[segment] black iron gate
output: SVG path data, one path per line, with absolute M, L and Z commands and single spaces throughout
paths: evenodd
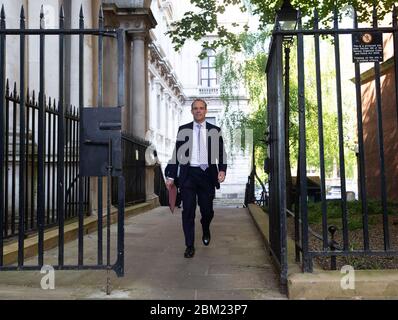
M 287 45 L 297 50 L 297 97 L 298 145 L 296 191 L 293 195 L 295 216 L 294 221 L 296 252 L 296 261 L 302 261 L 303 272 L 312 272 L 314 257 L 331 257 L 331 269 L 336 268 L 336 257 L 352 257 L 363 256 L 394 257 L 398 256 L 397 243 L 393 243 L 391 236 L 392 220 L 391 215 L 395 214 L 397 197 L 395 185 L 398 173 L 396 169 L 397 154 L 395 148 L 397 139 L 398 63 L 396 56 L 398 49 L 398 32 L 397 9 L 393 7 L 391 24 L 385 27 L 378 25 L 376 8 L 373 8 L 373 16 L 371 25 L 367 27 L 358 27 L 357 14 L 352 8 L 352 28 L 340 28 L 339 23 L 339 11 L 334 9 L 332 28 L 319 28 L 317 11 L 315 8 L 313 23 L 308 27 L 304 28 L 299 10 L 297 17 L 297 30 L 282 30 L 277 21 L 272 37 L 266 70 L 268 95 L 268 120 L 270 151 L 269 195 L 270 237 L 272 254 L 280 268 L 281 283 L 286 285 L 287 269 L 287 233 L 286 220 L 287 214 L 294 215 L 291 210 L 287 210 L 286 195 L 287 191 L 286 170 L 290 170 L 286 165 L 286 124 L 285 119 L 289 106 L 289 78 L 284 78 L 289 72 L 289 51 L 282 49 Z M 336 201 L 341 211 L 338 229 L 330 220 L 334 217 L 329 213 L 331 201 L 327 197 L 327 177 L 325 169 L 325 150 L 328 142 L 324 138 L 324 120 L 325 114 L 322 82 L 323 76 L 320 42 L 322 37 L 329 38 L 329 43 L 333 48 L 331 52 L 334 60 L 335 106 L 337 141 L 337 167 L 341 197 Z M 359 220 L 362 237 L 361 244 L 354 243 L 350 237 L 350 222 L 354 221 L 356 212 L 348 210 L 353 207 L 347 197 L 346 146 L 348 138 L 344 131 L 344 104 L 342 92 L 342 74 L 341 39 L 342 35 L 349 35 L 353 42 L 349 47 L 352 52 L 344 52 L 353 56 L 353 72 L 350 76 L 354 87 L 353 93 L 354 109 L 352 116 L 356 130 L 354 139 L 357 144 L 358 195 Z M 312 231 L 309 222 L 308 172 L 309 167 L 307 157 L 309 139 L 317 139 L 319 160 L 318 169 L 320 178 L 321 200 L 320 206 L 321 210 L 320 234 Z M 316 97 L 317 137 L 308 137 L 308 126 L 309 108 L 306 95 L 310 89 L 314 91 Z M 309 71 L 305 64 L 306 56 L 305 45 L 311 42 L 313 46 L 314 60 L 314 86 L 306 86 L 306 77 Z M 373 244 L 370 238 L 370 214 L 381 221 L 382 227 L 379 235 L 382 245 Z M 389 38 L 392 42 L 393 54 L 387 61 L 380 51 L 382 46 L 386 46 Z M 369 51 L 362 51 L 371 40 L 379 38 L 380 42 Z M 362 62 L 368 62 L 372 64 L 367 72 L 363 72 Z M 370 213 L 370 201 L 378 206 L 376 212 Z M 367 82 L 374 83 L 365 90 L 361 87 Z M 310 241 L 311 236 L 319 242 L 319 247 Z M 390 88 L 383 77 L 388 77 L 390 71 Z M 340 241 L 336 241 L 337 234 Z
M 115 164 L 120 157 L 121 126 L 120 119 L 113 123 L 99 123 L 100 129 L 106 132 L 101 141 L 94 141 L 106 152 L 102 162 L 92 160 L 92 167 L 98 166 L 98 196 L 96 213 L 92 213 L 89 197 L 90 191 L 89 180 L 94 175 L 86 173 L 82 167 L 82 151 L 86 152 L 85 146 L 94 143 L 88 140 L 86 131 L 91 128 L 84 128 L 86 109 L 84 103 L 84 57 L 85 39 L 91 37 L 98 45 L 98 69 L 97 98 L 98 108 L 103 107 L 103 54 L 105 37 L 117 47 L 117 103 L 120 108 L 124 102 L 124 34 L 122 30 L 104 29 L 102 7 L 99 14 L 98 29 L 85 29 L 83 11 L 81 7 L 79 29 L 66 29 L 64 11 L 61 5 L 58 29 L 45 29 L 45 19 L 42 7 L 39 29 L 25 29 L 24 6 L 21 7 L 20 29 L 7 29 L 5 10 L 1 8 L 0 33 L 0 212 L 0 270 L 40 270 L 44 264 L 50 264 L 55 270 L 101 269 L 112 269 L 121 277 L 124 272 L 124 180 L 119 167 Z M 78 61 L 79 69 L 77 94 L 79 98 L 79 108 L 73 108 L 66 104 L 65 89 L 65 69 L 72 66 L 66 65 L 65 46 L 67 37 L 78 37 Z M 59 40 L 59 66 L 53 70 L 58 71 L 59 81 L 59 96 L 57 102 L 50 99 L 47 105 L 45 70 L 46 38 L 56 36 Z M 40 85 L 36 102 L 34 92 L 31 100 L 26 83 L 26 42 L 28 38 L 32 40 L 38 38 L 40 54 L 39 69 Z M 6 58 L 20 65 L 19 97 L 15 86 L 14 92 L 10 95 L 8 83 L 6 85 Z M 97 257 L 85 255 L 84 234 L 89 227 L 85 224 L 89 215 L 97 234 Z M 50 227 L 58 232 L 58 257 L 52 260 L 45 256 L 45 229 Z M 77 223 L 78 245 L 76 259 L 66 252 L 64 233 L 72 222 Z M 26 264 L 28 254 L 25 241 L 27 237 L 37 237 L 37 263 Z M 20 53 L 19 61 L 14 57 L 6 57 L 7 40 L 10 36 L 19 37 Z M 111 176 L 117 176 L 119 194 L 117 214 L 111 212 Z M 17 236 L 18 256 L 17 261 L 5 261 L 5 247 L 13 244 L 13 239 L 6 239 L 11 235 Z M 107 176 L 106 213 L 103 207 L 103 175 Z M 116 244 L 116 262 L 111 265 L 112 242 Z M 111 228 L 112 219 L 118 221 L 116 234 L 112 239 Z M 106 227 L 106 245 L 103 244 L 103 231 Z M 104 250 L 106 254 L 105 263 L 103 255 Z
M 283 79 L 282 44 L 283 38 L 277 34 L 273 39 L 270 49 L 270 53 L 266 68 L 267 76 L 268 125 L 267 132 L 268 133 L 267 142 L 269 145 L 270 170 L 268 182 L 269 184 L 269 195 L 270 249 L 273 258 L 279 268 L 280 274 L 280 282 L 281 288 L 285 288 L 287 283 L 287 258 L 286 235 L 286 197 L 285 188 L 286 184 L 285 173 L 285 142 L 284 119 L 285 108 L 283 86 Z

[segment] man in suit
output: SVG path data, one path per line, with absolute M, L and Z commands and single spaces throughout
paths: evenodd
M 225 150 L 220 128 L 206 121 L 207 105 L 205 101 L 201 99 L 195 99 L 191 106 L 191 112 L 195 121 L 181 126 L 178 131 L 176 144 L 172 158 L 167 167 L 165 174 L 167 178 L 166 185 L 171 187 L 177 178 L 181 192 L 181 198 L 183 207 L 182 216 L 182 221 L 186 247 L 184 257 L 188 258 L 192 258 L 195 252 L 194 241 L 196 203 L 198 202 L 201 214 L 202 233 L 202 240 L 205 246 L 209 245 L 211 237 L 210 230 L 210 224 L 214 215 L 213 206 L 213 201 L 215 194 L 215 188 L 220 189 L 220 183 L 224 182 L 227 168 Z M 179 168 L 179 176 L 176 176 Z

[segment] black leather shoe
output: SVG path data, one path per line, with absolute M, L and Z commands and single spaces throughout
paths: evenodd
M 185 251 L 184 253 L 184 257 L 187 258 L 192 258 L 194 256 L 195 252 L 195 248 L 192 246 L 188 246 Z
M 208 232 L 204 233 L 203 232 L 202 240 L 204 245 L 207 246 L 209 245 L 211 237 L 210 234 L 209 230 Z

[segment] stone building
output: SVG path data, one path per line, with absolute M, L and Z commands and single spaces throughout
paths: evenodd
M 383 133 L 386 186 L 388 200 L 394 201 L 398 201 L 398 182 L 396 178 L 398 175 L 398 143 L 397 120 L 398 122 L 396 95 L 396 86 L 394 46 L 392 34 L 388 36 L 384 35 L 384 57 L 383 61 L 380 65 L 381 75 L 380 79 Z M 375 69 L 368 64 L 368 69 L 361 74 L 361 83 L 363 111 L 364 151 L 365 155 L 366 185 L 368 197 L 375 199 L 380 199 L 381 195 L 381 177 L 378 134 L 378 121 L 375 90 Z
M 180 124 L 190 121 L 190 105 L 193 99 L 199 97 L 206 99 L 209 106 L 208 121 L 219 125 L 224 106 L 220 98 L 219 83 L 213 64 L 215 52 L 209 52 L 209 57 L 201 61 L 198 56 L 201 52 L 201 42 L 188 41 L 181 51 L 175 53 L 170 38 L 164 34 L 171 26 L 172 22 L 182 17 L 183 13 L 192 7 L 189 1 L 171 0 L 83 0 L 79 1 L 63 0 L 43 0 L 43 11 L 45 19 L 44 28 L 58 28 L 60 8 L 63 4 L 65 28 L 79 29 L 79 13 L 82 5 L 85 29 L 97 28 L 100 6 L 103 6 L 105 28 L 120 28 L 126 31 L 124 68 L 125 74 L 125 103 L 122 113 L 122 127 L 125 132 L 138 138 L 152 142 L 156 150 L 163 169 L 173 151 L 177 131 Z M 67 36 L 65 40 L 65 67 L 64 71 L 65 91 L 65 105 L 79 106 L 79 36 Z M 96 37 L 87 36 L 84 40 L 84 107 L 98 107 L 98 45 Z M 243 202 L 245 184 L 250 171 L 250 154 L 242 152 L 231 162 L 226 181 L 219 193 L 220 198 L 237 198 L 239 203 Z M 4 5 L 7 28 L 19 29 L 21 7 L 24 6 L 26 28 L 40 28 L 40 14 L 42 2 L 29 0 L 0 1 L 0 5 Z M 58 37 L 46 36 L 45 69 L 45 90 L 47 96 L 57 100 L 59 96 L 59 75 L 58 70 L 59 56 Z M 103 106 L 117 106 L 115 77 L 117 72 L 115 55 L 115 43 L 104 40 Z M 38 36 L 27 36 L 26 41 L 25 69 L 26 85 L 30 92 L 38 92 L 40 71 L 39 45 Z M 7 36 L 6 61 L 6 78 L 19 89 L 19 36 Z M 146 200 L 157 202 L 154 192 L 154 165 L 147 162 L 146 173 Z M 238 100 L 230 102 L 236 107 L 247 109 L 248 102 L 245 91 L 241 90 Z M 91 183 L 92 199 L 96 199 L 97 188 L 96 183 Z M 95 211 L 97 204 L 94 200 L 90 207 Z M 225 19 L 224 24 L 236 22 Z M 241 18 L 247 21 L 248 17 Z

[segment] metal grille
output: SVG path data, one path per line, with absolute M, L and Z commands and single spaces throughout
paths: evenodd
M 103 38 L 107 37 L 117 49 L 117 86 L 116 90 L 118 107 L 124 104 L 124 34 L 122 30 L 104 29 L 102 8 L 100 9 L 97 29 L 85 29 L 83 9 L 80 9 L 79 29 L 66 29 L 64 11 L 61 5 L 58 29 L 45 29 L 43 7 L 40 14 L 40 29 L 26 29 L 24 7 L 22 6 L 20 16 L 20 29 L 6 29 L 5 8 L 1 8 L 0 28 L 0 197 L 0 270 L 39 270 L 44 264 L 44 231 L 47 226 L 55 226 L 58 230 L 58 251 L 57 264 L 53 264 L 54 269 L 114 269 L 120 277 L 124 273 L 124 179 L 121 175 L 118 179 L 118 197 L 116 262 L 111 265 L 111 205 L 110 176 L 107 190 L 108 200 L 105 215 L 102 205 L 103 201 L 102 178 L 98 178 L 98 208 L 97 213 L 98 253 L 94 263 L 90 264 L 84 255 L 85 216 L 89 209 L 89 177 L 84 177 L 79 167 L 82 131 L 84 103 L 84 58 L 85 39 L 91 36 L 98 45 L 98 79 L 97 83 L 98 107 L 103 107 Z M 72 67 L 66 63 L 65 51 L 66 37 L 78 36 L 78 82 L 77 91 L 79 103 L 77 109 L 66 104 L 65 70 Z M 58 37 L 59 43 L 59 96 L 57 101 L 45 97 L 46 89 L 45 69 L 46 63 L 46 39 L 49 35 Z M 19 38 L 19 97 L 15 88 L 11 94 L 5 80 L 6 68 L 6 56 L 7 39 L 11 34 Z M 26 84 L 26 42 L 28 38 L 33 41 L 39 40 L 39 79 L 38 98 L 34 92 L 30 97 Z M 73 217 L 77 219 L 78 227 L 78 246 L 76 263 L 65 260 L 65 221 Z M 13 235 L 18 235 L 18 259 L 16 265 L 4 265 L 4 238 Z M 37 264 L 25 265 L 25 238 L 28 232 L 34 232 L 38 239 Z M 106 228 L 106 246 L 103 245 L 103 228 Z M 106 249 L 106 262 L 103 261 L 103 249 Z M 110 159 L 107 167 L 112 168 Z M 107 223 L 102 223 L 105 216 Z
M 389 223 L 390 219 L 388 211 L 388 186 L 386 158 L 394 156 L 391 146 L 386 146 L 387 129 L 384 123 L 387 115 L 383 115 L 384 105 L 388 100 L 383 100 L 381 88 L 381 61 L 373 62 L 374 88 L 371 93 L 374 98 L 374 118 L 375 136 L 374 143 L 370 143 L 364 127 L 363 93 L 361 89 L 361 70 L 359 61 L 353 62 L 355 71 L 352 76 L 355 82 L 356 110 L 355 114 L 358 148 L 358 185 L 361 210 L 363 243 L 361 249 L 351 250 L 349 222 L 351 218 L 348 213 L 347 202 L 346 178 L 345 149 L 344 115 L 342 89 L 341 36 L 367 32 L 371 33 L 376 31 L 386 36 L 392 35 L 394 46 L 394 60 L 395 81 L 393 97 L 387 97 L 398 100 L 397 80 L 398 76 L 398 65 L 395 57 L 398 47 L 397 11 L 394 7 L 392 26 L 384 27 L 378 25 L 377 12 L 373 9 L 373 20 L 371 26 L 359 28 L 356 13 L 354 15 L 352 28 L 347 29 L 339 28 L 338 11 L 334 10 L 334 20 L 333 27 L 329 29 L 319 28 L 317 11 L 314 12 L 314 24 L 307 29 L 303 28 L 301 16 L 299 12 L 297 31 L 282 31 L 277 24 L 273 33 L 267 69 L 268 97 L 268 123 L 270 127 L 271 159 L 270 186 L 270 232 L 271 244 L 278 261 L 283 265 L 286 253 L 286 223 L 286 170 L 284 163 L 285 126 L 284 122 L 286 109 L 286 90 L 289 90 L 289 80 L 283 81 L 283 73 L 288 72 L 287 61 L 283 66 L 283 41 L 294 41 L 297 52 L 298 113 L 299 139 L 298 167 L 295 207 L 295 226 L 296 260 L 302 261 L 303 272 L 312 272 L 313 257 L 332 257 L 332 266 L 335 265 L 335 256 L 398 256 L 398 250 L 391 245 L 391 235 Z M 337 231 L 341 233 L 342 243 L 337 245 L 332 236 L 337 230 L 330 223 L 327 210 L 325 160 L 325 149 L 328 143 L 324 138 L 324 117 L 322 91 L 322 73 L 320 45 L 320 36 L 327 36 L 332 40 L 335 69 L 336 97 L 336 124 L 338 135 L 338 171 L 341 188 L 340 206 L 341 210 L 341 229 Z M 322 250 L 314 250 L 309 243 L 310 232 L 308 216 L 307 142 L 309 138 L 307 132 L 308 108 L 306 97 L 309 88 L 305 86 L 305 78 L 308 72 L 305 66 L 306 55 L 304 39 L 313 42 L 315 50 L 315 86 L 317 101 L 318 134 L 322 221 L 322 233 L 319 237 L 322 242 Z M 369 233 L 369 198 L 378 202 L 381 208 L 379 214 L 382 219 L 383 229 L 382 237 L 384 248 L 371 248 Z M 369 172 L 366 168 L 371 165 L 376 167 L 378 172 L 377 179 L 377 192 L 369 192 Z M 368 157 L 371 148 L 377 152 L 377 164 L 369 162 Z M 390 122 L 389 133 L 397 129 L 397 121 Z M 396 114 L 389 114 L 388 117 L 396 118 Z

